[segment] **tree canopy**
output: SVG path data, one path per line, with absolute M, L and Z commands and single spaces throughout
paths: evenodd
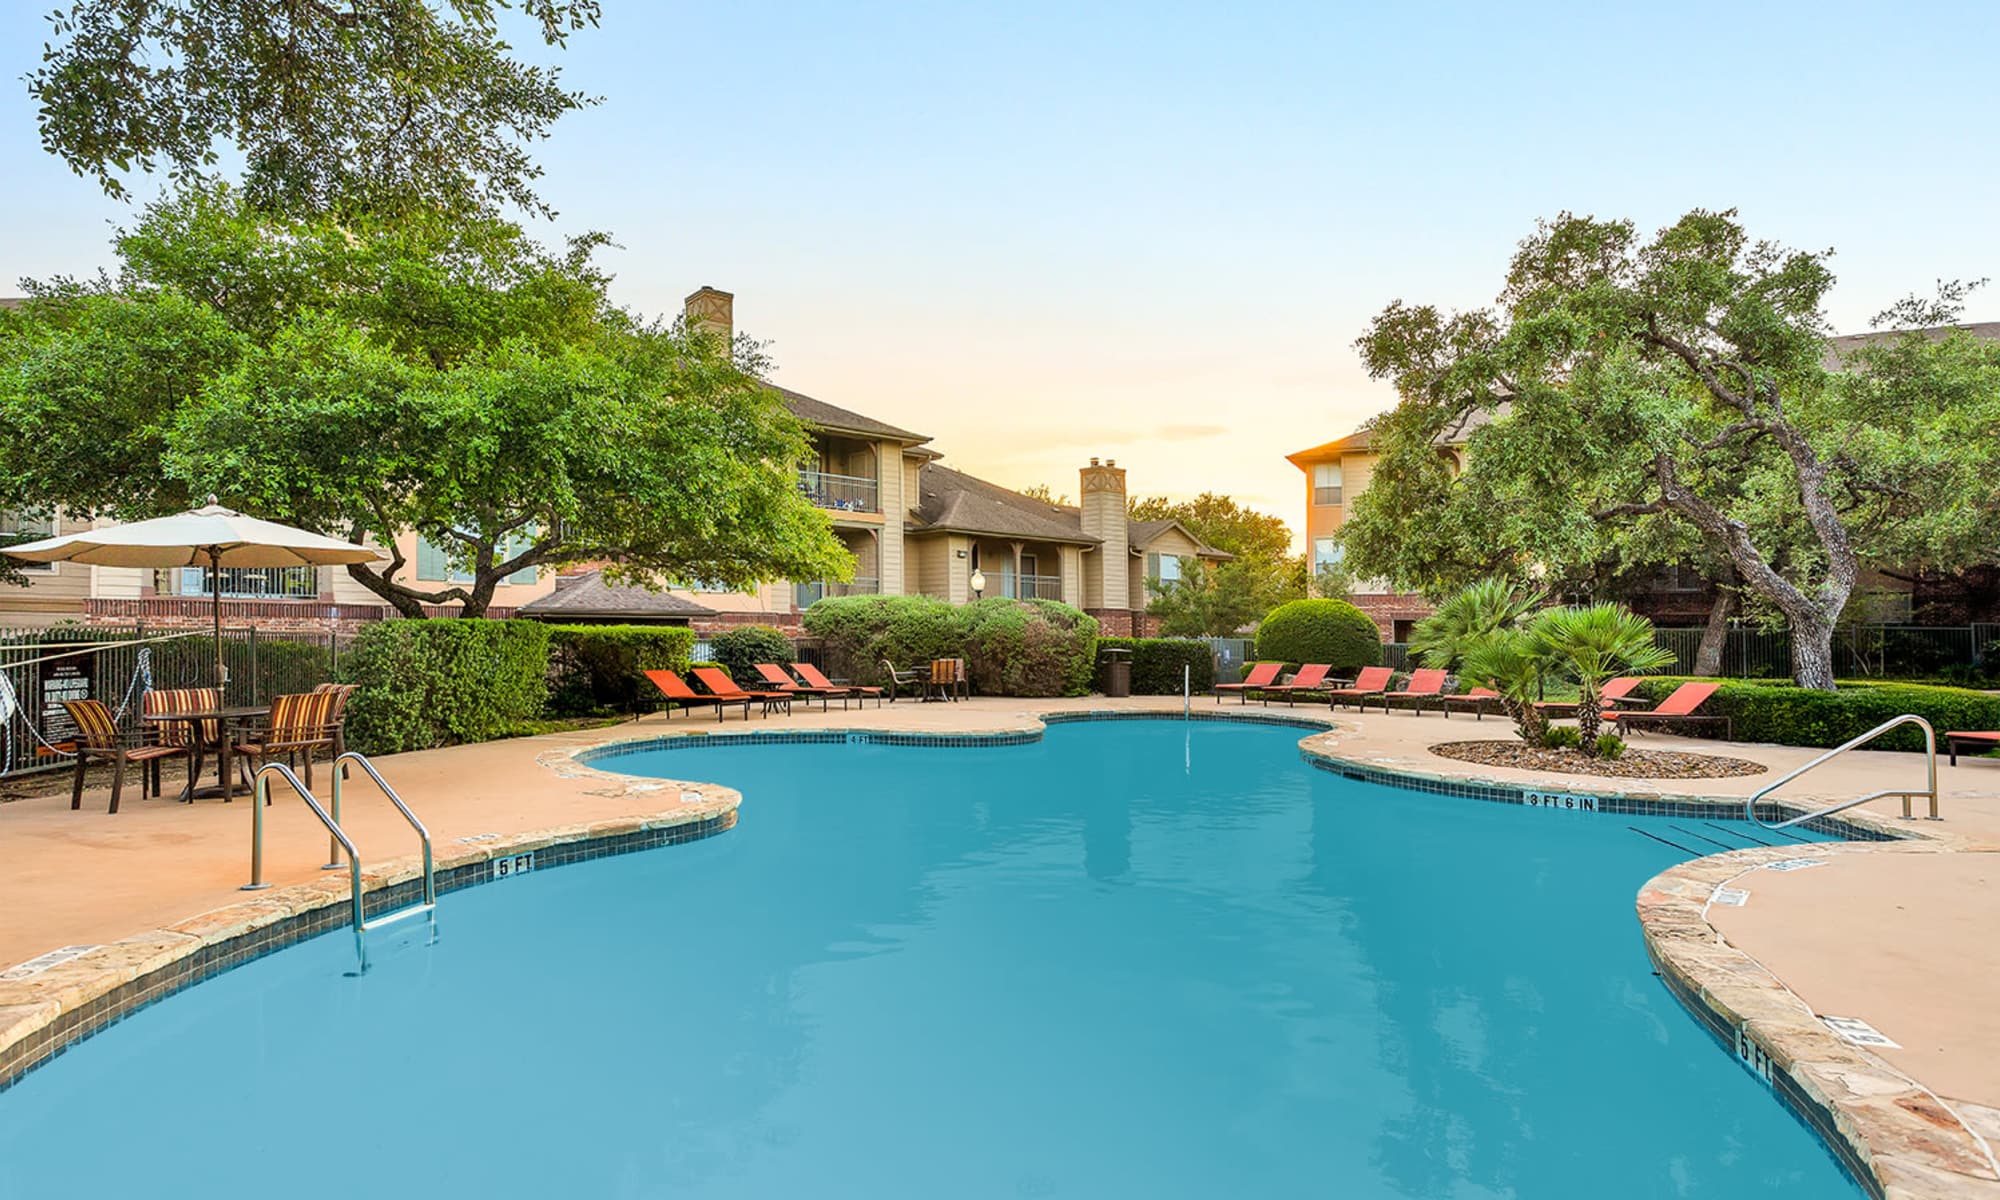
M 586 238 L 552 254 L 498 219 L 382 223 L 270 218 L 227 187 L 194 191 L 155 206 L 117 243 L 123 269 L 114 278 L 39 286 L 35 302 L 0 325 L 0 507 L 48 507 L 133 518 L 174 510 L 207 491 L 267 517 L 394 549 L 397 536 L 414 529 L 463 581 L 416 579 L 402 552 L 349 573 L 408 616 L 456 600 L 465 616 L 483 613 L 500 581 L 524 569 L 603 561 L 613 573 L 653 585 L 702 581 L 743 587 L 767 578 L 844 578 L 852 566 L 825 518 L 798 493 L 795 470 L 810 456 L 805 430 L 754 373 L 759 362 L 697 331 L 642 322 L 609 304 Z
M 595 0 L 80 0 L 49 15 L 52 31 L 40 68 L 27 77 L 45 149 L 114 196 L 125 196 L 130 173 L 164 168 L 182 183 L 211 173 L 226 150 L 241 157 L 246 195 L 255 206 L 284 214 L 431 211 L 459 214 L 490 213 L 503 203 L 547 214 L 532 185 L 540 172 L 524 148 L 566 113 L 595 101 L 562 87 L 559 71 L 527 64 L 511 54 L 500 28 L 500 12 L 512 8 L 551 46 L 598 21 Z
M 1291 531 L 1282 519 L 1247 508 L 1225 494 L 1203 493 L 1190 501 L 1172 502 L 1160 497 L 1136 498 L 1127 505 L 1133 520 L 1175 519 L 1203 542 L 1235 557 L 1216 565 L 1199 562 L 1184 563 L 1181 579 L 1156 586 L 1148 611 L 1161 619 L 1161 633 L 1170 636 L 1226 636 L 1254 623 L 1275 606 L 1306 595 L 1304 559 L 1293 552 Z
M 1746 590 L 1791 625 L 1798 682 L 1831 688 L 1831 636 L 1865 562 L 1967 563 L 1995 553 L 1976 531 L 2000 512 L 1994 440 L 1972 432 L 2000 421 L 2000 347 L 1962 336 L 1896 335 L 1831 363 L 1823 301 L 1833 282 L 1828 252 L 1801 252 L 1750 238 L 1732 212 L 1693 211 L 1647 240 L 1629 223 L 1566 215 L 1542 224 L 1517 250 L 1496 308 L 1456 313 L 1397 301 L 1382 312 L 1357 344 L 1372 374 L 1395 382 L 1400 404 L 1375 424 L 1380 463 L 1343 533 L 1352 570 L 1438 595 L 1484 576 L 1586 583 L 1636 563 L 1702 560 L 1731 569 Z M 1463 470 L 1439 453 L 1439 435 L 1479 411 L 1492 419 L 1472 433 Z

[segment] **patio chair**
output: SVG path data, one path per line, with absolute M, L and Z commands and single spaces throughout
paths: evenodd
M 1956 766 L 1962 742 L 1969 753 L 1983 753 L 2000 747 L 2000 731 L 1955 731 L 1944 734 L 1947 744 L 1950 764 Z
M 836 684 L 825 676 L 817 666 L 800 660 L 792 665 L 792 669 L 807 686 L 819 690 L 843 688 L 859 702 L 875 697 L 880 708 L 883 689 L 879 687 L 847 684 Z
M 193 753 L 190 747 L 159 742 L 147 731 L 125 735 L 118 729 L 111 712 L 100 700 L 62 701 L 78 733 L 74 742 L 75 770 L 71 810 L 80 809 L 86 769 L 90 761 L 106 761 L 112 765 L 112 783 L 108 813 L 118 812 L 127 763 L 140 764 L 142 797 L 150 775 L 152 794 L 157 797 L 160 793 L 161 760 L 179 757 L 188 758 L 192 771 Z
M 715 706 L 718 722 L 722 721 L 726 704 L 737 702 L 735 698 L 725 699 L 716 695 L 697 693 L 673 671 L 664 669 L 648 669 L 643 672 L 665 699 L 665 711 L 670 721 L 673 708 L 677 705 L 685 709 L 697 706 Z M 745 717 L 747 721 L 749 699 L 745 697 L 741 702 L 745 704 Z
M 1376 666 L 1363 668 L 1351 686 L 1329 689 L 1328 694 L 1330 708 L 1338 705 L 1342 700 L 1351 699 L 1359 701 L 1364 711 L 1368 698 L 1380 695 L 1385 691 L 1394 674 L 1393 668 Z
M 159 722 L 158 744 L 186 746 L 191 751 L 191 775 L 199 777 L 205 754 L 211 752 L 219 753 L 221 748 L 221 723 L 218 718 L 196 722 Z M 222 708 L 220 689 L 210 687 L 149 690 L 142 696 L 141 709 L 143 716 L 153 716 L 211 711 Z
M 303 762 L 303 776 L 308 792 L 313 788 L 313 753 L 321 747 L 331 751 L 335 743 L 330 717 L 337 698 L 332 692 L 307 692 L 276 696 L 264 727 L 247 731 L 233 749 L 244 759 L 240 768 L 245 786 L 249 786 L 253 773 L 249 764 L 254 761 L 257 772 L 274 759 L 283 758 L 289 763 Z
M 1389 712 L 1389 701 L 1394 700 L 1413 701 L 1412 708 L 1420 716 L 1426 700 L 1442 700 L 1442 690 L 1448 675 L 1446 670 L 1425 668 L 1413 671 L 1404 689 L 1396 691 L 1384 691 L 1381 695 L 1385 713 Z M 1365 710 L 1365 698 L 1362 704 Z
M 1212 687 L 1218 706 L 1225 693 L 1239 694 L 1242 698 L 1242 703 L 1246 704 L 1249 690 L 1269 688 L 1276 684 L 1285 664 L 1281 662 L 1262 662 L 1254 665 L 1249 672 L 1239 683 L 1216 683 Z
M 744 702 L 747 722 L 749 705 L 753 701 L 762 704 L 764 716 L 768 716 L 781 706 L 789 716 L 792 696 L 790 692 L 767 690 L 749 691 L 739 686 L 723 671 L 714 667 L 695 667 L 692 671 L 698 681 L 723 703 Z
M 925 699 L 931 699 L 934 692 L 938 698 L 948 701 L 969 697 L 969 675 L 963 658 L 941 658 L 932 660 Z
M 887 689 L 889 701 L 893 703 L 897 698 L 900 689 L 909 689 L 914 691 L 921 697 L 923 685 L 926 681 L 926 675 L 923 670 L 916 668 L 900 670 L 889 660 L 885 658 L 880 663 L 885 672 L 886 678 L 890 681 Z
M 345 752 L 344 730 L 347 708 L 352 695 L 359 687 L 354 684 L 322 683 L 312 688 L 315 693 L 331 694 L 335 697 L 329 713 L 329 723 L 331 727 L 336 757 Z
M 1324 693 L 1327 689 L 1327 677 L 1331 670 L 1329 664 L 1305 664 L 1289 681 L 1272 684 L 1262 689 L 1261 702 L 1267 706 L 1272 695 L 1282 695 L 1288 707 L 1292 705 L 1296 695 Z
M 1601 714 L 1602 719 L 1618 728 L 1636 731 L 1641 726 L 1710 725 L 1721 724 L 1724 730 L 1724 740 L 1733 740 L 1733 723 L 1728 716 L 1701 715 L 1695 711 L 1718 690 L 1719 684 L 1708 682 L 1690 682 L 1682 684 L 1655 708 L 1647 710 L 1606 711 Z
M 842 698 L 844 710 L 852 693 L 850 689 L 830 685 L 824 688 L 801 684 L 776 663 L 759 663 L 754 665 L 764 683 L 769 689 L 807 698 L 821 699 L 823 712 L 827 710 L 827 703 L 830 698 Z
M 1462 693 L 1448 694 L 1441 697 L 1443 714 L 1448 719 L 1454 706 L 1470 707 L 1478 720 L 1483 720 L 1483 713 L 1489 709 L 1498 709 L 1502 697 L 1499 692 L 1484 687 L 1476 687 Z
M 1631 697 L 1630 693 L 1642 681 L 1640 676 L 1616 677 L 1607 682 L 1600 692 L 1600 700 L 1607 704 L 1628 703 L 1642 703 L 1641 698 Z M 1577 708 L 1577 701 L 1536 701 L 1533 706 L 1547 715 L 1556 717 L 1574 716 Z

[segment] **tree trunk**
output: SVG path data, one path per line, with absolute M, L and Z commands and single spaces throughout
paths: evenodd
M 347 571 L 351 577 L 395 608 L 400 616 L 411 619 L 422 619 L 427 616 L 422 601 L 410 595 L 362 564 L 347 564 Z
M 1835 625 L 1830 620 L 1801 620 L 1791 615 L 1790 622 L 1792 664 L 1794 680 L 1799 687 L 1830 691 L 1835 688 L 1832 645 Z
M 1601 728 L 1601 702 L 1600 690 L 1594 683 L 1580 687 L 1577 711 L 1581 750 L 1586 757 L 1597 757 L 1597 742 Z
M 1695 658 L 1693 673 L 1704 678 L 1722 675 L 1723 659 L 1731 619 L 1736 608 L 1737 599 L 1735 592 L 1726 586 L 1718 586 L 1716 597 L 1711 608 Z

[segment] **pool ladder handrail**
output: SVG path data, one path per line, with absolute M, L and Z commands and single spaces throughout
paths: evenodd
M 1926 719 L 1914 714 L 1904 714 L 1887 721 L 1806 763 L 1759 790 L 1745 801 L 1745 818 L 1766 829 L 1775 831 L 1828 816 L 1884 797 L 1901 796 L 1903 803 L 1903 819 L 1912 819 L 1911 800 L 1920 796 L 1928 798 L 1928 819 L 1940 820 L 1937 781 L 1937 761 L 1934 729 Z M 1925 739 L 1925 755 L 1928 771 L 1928 790 L 1886 789 L 1775 823 L 1766 822 L 1757 815 L 1757 805 L 1773 792 L 1795 779 L 1890 730 L 1906 724 L 1914 724 L 1922 728 Z
M 436 940 L 434 859 L 431 834 L 364 755 L 351 751 L 339 755 L 332 764 L 333 790 L 331 815 L 286 763 L 269 763 L 259 769 L 254 780 L 252 803 L 253 814 L 252 879 L 240 890 L 260 890 L 271 886 L 262 880 L 263 814 L 269 803 L 269 779 L 274 773 L 290 785 L 329 832 L 331 861 L 322 869 L 339 870 L 338 854 L 345 849 L 351 884 L 351 922 L 354 932 L 360 974 L 368 969 L 365 934 L 417 915 L 427 916 L 431 943 Z M 358 765 L 371 777 L 418 834 L 422 844 L 422 901 L 378 916 L 372 923 L 364 919 L 363 904 L 362 866 L 356 846 L 339 822 L 344 766 L 350 762 Z

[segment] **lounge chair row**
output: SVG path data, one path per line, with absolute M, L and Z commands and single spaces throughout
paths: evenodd
M 690 672 L 705 691 L 697 691 L 675 672 L 661 668 L 644 672 L 663 696 L 669 720 L 674 708 L 715 707 L 718 722 L 722 720 L 728 708 L 741 704 L 746 721 L 752 705 L 761 705 L 765 716 L 780 711 L 789 714 L 794 700 L 820 700 L 824 711 L 832 699 L 841 699 L 844 709 L 850 701 L 865 703 L 871 697 L 881 704 L 882 688 L 835 684 L 814 665 L 802 662 L 791 665 L 796 677 L 777 664 L 755 664 L 761 680 L 752 690 L 739 686 L 726 672 L 714 667 L 695 667 Z

